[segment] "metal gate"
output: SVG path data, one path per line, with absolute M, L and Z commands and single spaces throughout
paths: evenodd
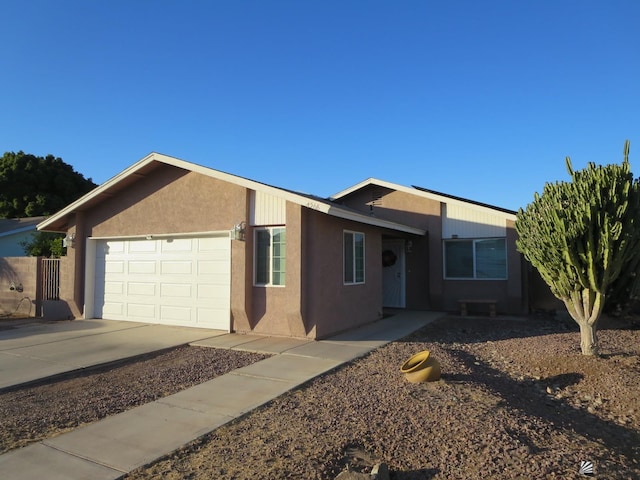
M 60 259 L 43 258 L 42 261 L 42 300 L 59 300 L 60 296 Z

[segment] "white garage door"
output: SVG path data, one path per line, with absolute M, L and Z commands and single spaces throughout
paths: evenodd
M 96 243 L 94 317 L 101 318 L 230 330 L 230 239 L 227 235 L 219 237 L 205 237 L 162 239 L 101 240 Z

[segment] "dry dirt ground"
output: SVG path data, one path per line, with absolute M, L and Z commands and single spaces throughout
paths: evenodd
M 88 370 L 50 380 L 38 385 L 13 389 L 6 389 L 0 393 L 0 453 L 27 445 L 65 432 L 82 425 L 90 423 L 172 394 L 265 358 L 265 355 L 185 346 L 140 358 L 133 362 Z
M 320 377 L 146 467 L 126 475 L 126 480 L 167 479 L 332 479 L 347 467 L 362 472 L 381 460 L 389 465 L 392 479 L 508 479 L 579 478 L 580 462 L 592 461 L 595 479 L 640 479 L 640 324 L 633 321 L 602 323 L 599 333 L 602 358 L 580 356 L 578 326 L 570 322 L 542 318 L 512 319 L 451 316 L 430 325 L 404 339 L 388 345 Z M 61 397 L 76 409 L 70 416 L 82 416 L 91 396 L 71 388 L 76 379 L 69 384 L 37 387 L 21 399 L 5 395 L 21 394 L 21 390 L 0 396 L 3 440 L 7 427 L 4 420 L 20 414 L 20 409 L 8 411 L 8 404 L 28 402 L 30 396 L 44 395 L 40 389 L 53 389 L 47 396 L 36 400 L 34 410 L 21 421 L 26 424 L 19 437 L 50 423 Z M 153 375 L 157 368 L 151 358 L 149 364 L 135 363 L 132 371 L 149 370 L 135 387 L 131 387 L 130 375 L 117 368 L 101 382 L 117 392 L 144 391 L 152 385 L 162 394 L 162 385 L 175 383 L 170 370 L 160 375 Z M 410 384 L 399 371 L 400 364 L 422 349 L 429 349 L 442 365 L 442 379 L 436 383 Z M 109 403 L 118 404 L 122 394 L 114 394 L 99 402 L 107 412 Z M 193 349 L 185 349 L 168 363 L 177 363 Z

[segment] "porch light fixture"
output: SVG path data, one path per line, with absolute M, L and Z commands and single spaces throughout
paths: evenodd
M 63 247 L 69 247 L 74 248 L 75 246 L 75 233 L 70 233 L 72 234 L 69 234 L 63 238 Z
M 242 221 L 241 221 L 232 228 L 231 235 L 232 239 L 243 241 L 245 241 L 246 237 L 246 222 Z

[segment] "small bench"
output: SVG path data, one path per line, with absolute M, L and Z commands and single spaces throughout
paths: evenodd
M 478 304 L 489 305 L 489 313 L 490 317 L 496 317 L 496 306 L 497 300 L 479 299 L 467 299 L 463 300 L 457 300 L 460 305 L 460 316 L 467 316 L 468 312 L 468 304 Z

